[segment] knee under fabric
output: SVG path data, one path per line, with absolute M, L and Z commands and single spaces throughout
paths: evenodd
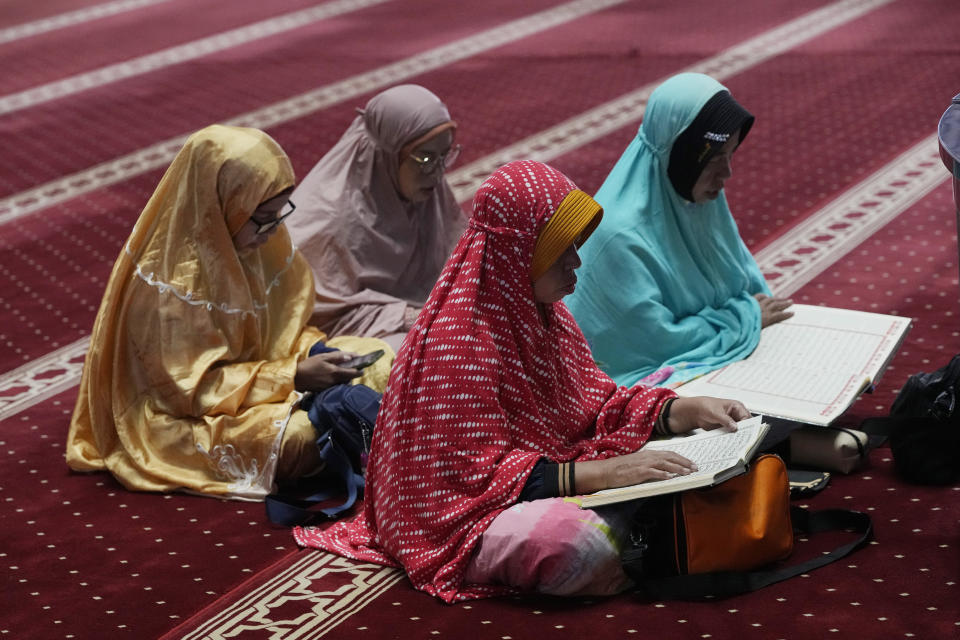
M 317 445 L 317 434 L 305 411 L 295 410 L 291 416 L 281 442 L 276 476 L 278 481 L 291 480 L 305 476 L 319 470 L 320 464 L 320 457 Z
M 505 584 L 526 592 L 536 592 L 561 596 L 584 595 L 610 595 L 621 592 L 631 584 L 621 566 L 620 553 L 628 532 L 629 517 L 620 514 L 621 509 L 580 510 L 574 498 L 550 498 L 518 503 L 498 515 L 484 533 L 465 576 L 468 582 L 482 584 Z

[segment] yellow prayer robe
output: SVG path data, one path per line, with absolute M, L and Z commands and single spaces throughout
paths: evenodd
M 297 409 L 300 394 L 293 388 L 297 364 L 324 334 L 306 324 L 314 306 L 314 285 L 311 270 L 282 225 L 263 246 L 240 253 L 232 238 L 260 204 L 295 185 L 290 161 L 276 142 L 259 130 L 213 125 L 193 134 L 173 161 L 140 216 L 113 269 L 95 322 L 67 442 L 66 463 L 77 471 L 109 470 L 127 489 L 151 491 L 183 491 L 258 501 L 271 491 L 283 456 L 294 459 L 315 437 L 305 412 Z M 367 370 L 361 381 L 382 392 L 393 357 L 383 358 Z M 362 353 L 386 346 L 375 339 L 349 338 L 330 342 L 332 346 Z M 296 466 L 297 460 L 288 459 L 283 464 Z

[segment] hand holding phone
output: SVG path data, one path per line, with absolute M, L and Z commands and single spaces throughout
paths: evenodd
M 344 368 L 361 370 L 371 365 L 382 357 L 385 353 L 385 351 L 381 349 L 367 354 L 361 355 L 341 363 L 337 366 Z

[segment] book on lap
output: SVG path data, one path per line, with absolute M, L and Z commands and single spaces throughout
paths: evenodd
M 589 508 L 641 498 L 715 485 L 746 471 L 749 462 L 754 456 L 769 428 L 762 420 L 762 415 L 739 422 L 736 432 L 723 429 L 707 431 L 698 429 L 687 435 L 651 441 L 644 445 L 643 449 L 673 451 L 693 461 L 698 467 L 698 471 L 684 476 L 678 476 L 668 479 L 603 490 L 580 497 L 580 508 Z
M 823 426 L 827 426 L 849 408 L 860 394 L 877 383 L 910 328 L 911 320 L 903 317 L 819 306 L 794 304 L 789 309 L 795 313 L 792 318 L 763 329 L 758 346 L 749 357 L 687 382 L 675 390 L 681 396 L 713 396 L 739 400 L 753 413 Z

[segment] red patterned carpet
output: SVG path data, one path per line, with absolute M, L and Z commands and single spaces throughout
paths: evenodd
M 495 639 L 608 637 L 731 638 L 954 638 L 960 636 L 960 503 L 956 488 L 917 488 L 895 478 L 887 450 L 874 451 L 869 468 L 841 478 L 808 503 L 812 508 L 839 506 L 867 510 L 875 521 L 876 541 L 846 561 L 750 595 L 707 603 L 660 603 L 625 596 L 588 602 L 519 597 L 447 607 L 412 589 L 397 572 L 297 549 L 287 531 L 267 524 L 260 504 L 127 492 L 108 476 L 71 474 L 63 463 L 63 448 L 88 334 L 113 260 L 163 170 L 187 134 L 213 121 L 260 126 L 277 138 L 302 176 L 341 134 L 357 106 L 388 85 L 417 81 L 444 98 L 459 123 L 464 155 L 450 177 L 462 201 L 503 161 L 525 157 L 552 161 L 588 191 L 595 190 L 637 129 L 648 94 L 661 80 L 684 69 L 706 72 L 723 81 L 758 120 L 738 158 L 728 195 L 742 232 L 775 289 L 799 301 L 910 316 L 915 325 L 875 394 L 862 397 L 842 420 L 847 425 L 884 412 L 909 374 L 939 367 L 960 350 L 956 225 L 950 183 L 936 152 L 936 123 L 959 88 L 960 14 L 949 0 L 745 0 L 736 3 L 617 0 L 448 2 L 441 0 L 283 0 L 9 1 L 0 9 L 0 410 L 0 565 L 3 575 L 0 638 L 463 638 Z M 838 541 L 830 538 L 800 543 L 797 555 L 813 554 Z

